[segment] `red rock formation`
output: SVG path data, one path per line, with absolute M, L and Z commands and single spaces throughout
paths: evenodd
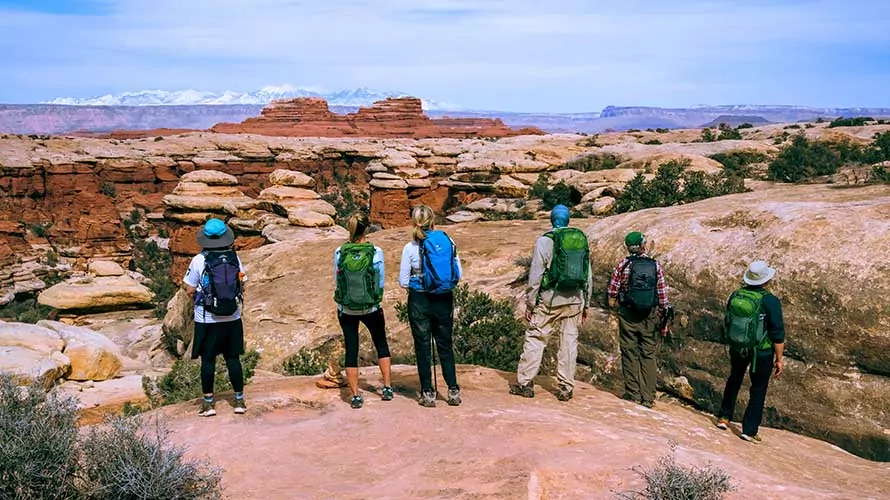
M 248 119 L 239 124 L 221 123 L 211 128 L 213 132 L 234 134 L 245 133 L 273 136 L 304 137 L 337 137 L 341 136 L 430 138 L 445 137 L 457 138 L 480 137 L 502 137 L 520 135 L 543 134 L 541 130 L 534 128 L 515 130 L 507 126 L 499 119 L 455 118 L 431 119 L 423 113 L 421 100 L 413 97 L 391 98 L 376 102 L 371 106 L 346 115 L 335 114 L 330 111 L 326 101 L 320 98 L 300 98 L 274 101 L 262 111 L 261 116 Z

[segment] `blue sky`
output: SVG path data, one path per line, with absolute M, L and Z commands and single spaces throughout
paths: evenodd
M 335 90 L 365 86 L 385 90 L 395 90 L 472 109 L 566 112 L 597 111 L 608 105 L 686 106 L 696 104 L 791 104 L 840 107 L 857 106 L 890 106 L 890 1 L 884 0 L 621 0 L 429 0 L 0 0 L 0 103 L 29 103 L 64 96 L 84 97 L 143 89 L 252 91 L 268 85 L 286 84 Z

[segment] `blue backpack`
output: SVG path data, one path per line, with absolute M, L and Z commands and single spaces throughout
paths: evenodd
M 455 244 L 446 233 L 440 230 L 434 230 L 426 232 L 426 237 L 420 247 L 420 255 L 422 274 L 422 281 L 424 292 L 432 294 L 443 294 L 451 292 L 456 288 L 460 279 L 460 275 L 457 264 L 457 253 Z
M 242 300 L 242 288 L 239 262 L 236 254 L 232 249 L 222 252 L 204 251 L 205 267 L 202 274 L 202 290 L 200 297 L 196 296 L 196 301 L 202 305 L 205 311 L 216 315 L 225 316 L 233 315 L 237 310 L 239 304 Z

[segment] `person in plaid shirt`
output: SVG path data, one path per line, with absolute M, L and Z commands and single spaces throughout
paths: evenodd
M 660 316 L 665 315 L 670 307 L 663 270 L 660 264 L 646 254 L 646 238 L 642 233 L 635 231 L 626 235 L 625 245 L 629 253 L 614 270 L 607 290 L 610 309 L 610 326 L 618 329 L 625 389 L 624 399 L 639 402 L 650 409 L 654 406 L 657 370 L 655 356 Z

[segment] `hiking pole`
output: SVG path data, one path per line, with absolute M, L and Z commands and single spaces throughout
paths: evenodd
M 432 332 L 430 332 L 431 359 L 432 369 L 434 388 L 434 392 L 438 395 L 437 384 L 436 364 L 435 359 L 435 341 Z

